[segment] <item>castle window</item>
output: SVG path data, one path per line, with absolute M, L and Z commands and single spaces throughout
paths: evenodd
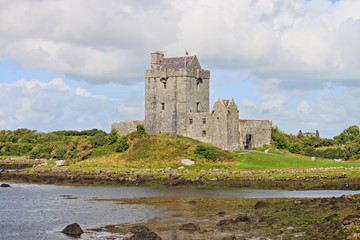
M 206 118 L 202 118 L 203 125 L 204 124 L 206 124 Z
M 163 88 L 166 89 L 167 87 L 167 78 L 161 78 L 160 81 L 163 85 Z
M 202 132 L 202 137 L 206 137 L 206 131 L 204 129 Z
M 196 105 L 197 112 L 200 112 L 200 102 L 197 102 Z
M 161 110 L 165 110 L 165 103 L 161 103 Z
M 189 120 L 189 124 L 193 124 L 193 119 L 191 117 Z
M 196 81 L 198 91 L 200 86 L 203 82 L 202 78 L 198 78 Z

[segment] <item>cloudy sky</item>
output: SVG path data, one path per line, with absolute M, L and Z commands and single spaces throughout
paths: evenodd
M 30 128 L 47 132 L 66 129 L 78 130 L 96 128 L 109 131 L 112 122 L 144 118 L 144 98 L 143 71 L 150 68 L 150 52 L 154 50 L 164 51 L 165 56 L 183 56 L 186 50 L 192 55 L 197 55 L 203 68 L 211 70 L 211 108 L 216 98 L 234 98 L 238 105 L 241 119 L 269 119 L 284 132 L 296 134 L 300 129 L 304 132 L 319 130 L 321 136 L 331 138 L 350 125 L 360 125 L 360 0 L 354 0 L 199 0 L 4 0 L 0 0 L 0 129 Z

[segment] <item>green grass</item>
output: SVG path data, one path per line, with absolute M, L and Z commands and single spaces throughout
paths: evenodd
M 360 162 L 336 162 L 331 160 L 317 159 L 313 161 L 308 157 L 289 153 L 279 150 L 272 146 L 268 145 L 256 150 L 260 151 L 270 148 L 270 154 L 259 152 L 236 151 L 232 152 L 225 151 L 202 142 L 186 137 L 162 134 L 160 135 L 151 135 L 139 138 L 134 138 L 129 141 L 129 149 L 122 153 L 115 153 L 115 145 L 109 145 L 100 147 L 94 150 L 89 159 L 80 162 L 70 166 L 71 169 L 88 169 L 103 168 L 115 170 L 118 169 L 156 169 L 170 167 L 174 169 L 181 166 L 181 160 L 186 158 L 194 160 L 196 164 L 192 166 L 185 166 L 188 171 L 196 171 L 213 169 L 232 170 L 248 170 L 271 169 L 313 168 L 336 167 L 360 167 Z M 196 152 L 199 146 L 204 150 L 199 153 L 207 152 L 217 156 L 216 160 L 209 160 L 204 157 L 207 155 L 202 155 Z
M 251 154 L 241 155 L 238 156 L 239 161 L 235 166 L 239 169 L 249 170 L 264 169 L 279 169 L 302 168 L 312 168 L 335 167 L 360 167 L 360 163 L 348 162 L 337 162 L 330 160 L 321 159 L 317 159 L 313 161 L 309 158 L 305 158 L 286 155 L 272 155 L 263 153 L 255 152 L 251 152 Z

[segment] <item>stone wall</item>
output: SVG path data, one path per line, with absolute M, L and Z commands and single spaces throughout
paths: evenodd
M 186 131 L 181 135 L 185 135 L 184 136 L 199 140 L 200 141 L 211 143 L 211 134 L 212 118 L 211 113 L 207 112 L 202 112 L 204 113 L 189 113 L 185 115 L 185 120 L 184 122 Z
M 112 129 L 116 129 L 117 131 L 120 136 L 124 136 L 128 134 L 136 131 L 137 130 L 136 127 L 138 125 L 144 125 L 144 121 L 142 120 L 133 120 L 131 121 L 126 121 L 114 123 L 112 125 Z
M 239 130 L 240 134 L 239 137 L 240 143 L 242 146 L 242 148 L 244 148 L 246 140 L 246 135 L 251 135 L 251 141 L 248 149 L 260 147 L 263 145 L 267 144 L 271 144 L 271 140 L 272 122 L 268 120 L 239 120 Z

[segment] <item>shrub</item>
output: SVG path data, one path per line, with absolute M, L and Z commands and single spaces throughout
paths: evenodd
M 113 128 L 108 136 L 109 143 L 112 144 L 116 143 L 119 137 L 117 130 Z
M 119 138 L 116 144 L 116 148 L 115 151 L 118 152 L 124 152 L 129 148 L 128 139 L 125 137 L 123 136 Z

